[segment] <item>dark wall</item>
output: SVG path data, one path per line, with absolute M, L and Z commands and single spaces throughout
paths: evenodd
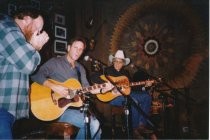
M 198 1 L 194 0 L 190 1 L 144 1 L 130 1 L 122 0 L 119 2 L 118 0 L 106 1 L 100 0 L 102 1 L 94 1 L 93 8 L 89 10 L 90 6 L 85 6 L 88 2 L 78 4 L 75 13 L 80 20 L 76 20 L 76 33 L 84 35 L 91 39 L 98 27 L 102 22 L 103 24 L 95 39 L 97 41 L 93 50 L 89 50 L 86 54 L 91 56 L 109 65 L 108 60 L 109 54 L 113 54 L 117 49 L 123 49 L 128 57 L 130 57 L 133 63 L 145 70 L 150 74 L 154 76 L 161 77 L 173 88 L 181 90 L 175 93 L 177 97 L 175 101 L 176 105 L 168 116 L 168 121 L 170 126 L 167 132 L 170 138 L 181 138 L 185 138 L 191 136 L 191 138 L 208 138 L 209 94 L 209 39 L 209 2 L 206 0 Z M 147 37 L 155 37 L 161 45 L 160 49 L 158 53 L 152 56 L 148 55 L 141 49 L 132 45 L 132 44 L 139 43 L 135 40 L 139 39 L 136 34 L 143 36 L 143 41 Z M 110 113 L 110 107 L 98 101 L 99 110 L 109 119 Z M 93 15 L 95 18 L 95 24 L 90 28 L 86 28 L 85 19 Z M 90 73 L 91 73 L 90 64 L 91 63 L 82 61 Z M 152 23 L 157 23 L 159 30 L 151 30 L 156 28 Z M 128 70 L 132 73 L 136 71 L 128 66 Z M 144 42 L 140 42 L 139 46 L 144 46 Z M 135 8 L 137 9 L 133 11 L 133 15 L 129 13 Z M 148 25 L 148 29 L 147 31 L 146 26 L 141 25 Z M 95 10 L 98 13 L 91 13 Z M 171 89 L 167 93 L 171 94 Z M 185 128 L 189 128 L 186 133 Z M 137 7 L 137 3 L 141 3 Z M 135 5 L 132 10 L 132 5 Z M 88 12 L 81 12 L 84 10 Z

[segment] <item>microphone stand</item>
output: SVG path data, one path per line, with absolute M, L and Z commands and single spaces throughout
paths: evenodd
M 185 94 L 179 90 L 180 88 L 174 88 L 170 85 L 161 79 L 152 75 L 148 74 L 143 68 L 139 68 L 138 66 L 134 66 L 138 69 L 136 70 L 140 70 L 144 72 L 151 78 L 155 79 L 156 81 L 161 82 L 162 85 L 168 88 L 169 89 L 166 89 L 171 91 L 171 94 L 168 93 L 163 91 L 164 90 L 156 90 L 161 93 L 162 96 L 164 96 L 163 102 L 164 106 L 164 111 L 165 109 L 166 96 L 167 97 L 169 97 L 173 99 L 175 103 L 175 101 L 179 98 L 178 97 L 177 95 L 181 95 L 185 98 L 187 103 L 189 103 L 189 101 L 195 102 L 196 104 L 196 100 L 191 97 L 190 98 L 188 94 Z M 164 113 L 164 122 L 165 120 L 166 118 L 165 119 L 166 115 Z M 166 124 L 166 122 L 165 122 L 164 123 L 164 127 L 167 127 L 165 126 Z M 180 89 L 186 89 L 185 87 L 183 88 Z
M 128 99 L 127 96 L 123 96 L 125 97 L 125 101 L 124 105 L 123 109 L 124 107 L 124 112 L 126 120 L 126 124 L 125 122 L 126 126 L 126 134 L 128 139 L 132 138 L 131 137 L 130 132 L 131 131 L 130 126 L 131 128 L 129 121 L 130 123 L 130 116 L 129 118 L 130 113 L 129 109 L 130 111 L 130 104 Z
M 107 81 L 111 82 L 118 91 L 120 93 L 125 97 L 124 110 L 126 118 L 126 134 L 128 139 L 132 138 L 131 137 L 130 132 L 131 134 L 131 129 L 130 129 L 131 127 L 129 123 L 130 119 L 129 121 L 130 110 L 129 112 L 131 104 L 134 105 L 134 106 L 140 114 L 142 114 L 145 119 L 146 117 L 146 120 L 150 126 L 151 126 L 154 131 L 157 131 L 157 127 L 155 125 L 151 120 L 149 116 L 143 111 L 138 102 L 135 101 L 130 95 L 126 95 L 126 96 L 122 93 L 121 89 L 107 76 L 105 74 L 105 77 L 109 80 Z
M 131 127 L 129 121 L 130 123 L 130 116 L 129 118 L 130 113 L 129 109 L 130 111 L 130 104 L 128 98 L 128 96 L 125 96 L 122 92 L 120 88 L 120 87 L 117 86 L 112 80 L 113 79 L 111 79 L 106 75 L 104 74 L 107 80 L 111 83 L 113 83 L 111 84 L 115 87 L 113 88 L 116 88 L 118 92 L 122 94 L 125 98 L 124 106 L 123 107 L 126 120 L 125 124 L 126 126 L 126 131 L 127 139 L 130 139 L 131 137 L 130 132 L 131 134 L 131 128 L 130 130 Z
M 90 103 L 89 98 L 91 98 L 87 95 L 83 95 L 85 96 L 84 104 L 80 111 L 83 111 L 84 115 L 84 119 L 85 129 L 85 138 L 86 140 L 90 139 L 90 123 L 89 125 L 90 120 L 88 115 L 89 105 Z

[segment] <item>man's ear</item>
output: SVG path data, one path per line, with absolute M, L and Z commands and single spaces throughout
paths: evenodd
M 29 16 L 24 16 L 23 21 L 24 24 L 27 25 L 31 23 L 32 22 L 32 18 Z
M 67 45 L 67 53 L 69 51 L 71 46 L 69 45 Z

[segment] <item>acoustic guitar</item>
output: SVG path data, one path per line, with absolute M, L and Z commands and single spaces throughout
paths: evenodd
M 150 80 L 134 82 L 130 83 L 128 78 L 125 76 L 120 76 L 116 77 L 112 76 L 106 76 L 103 75 L 99 77 L 105 81 L 110 81 L 116 85 L 116 86 L 113 90 L 109 91 L 110 92 L 96 94 L 97 98 L 101 101 L 103 102 L 107 102 L 112 100 L 119 96 L 125 95 L 129 95 L 131 91 L 131 87 L 133 86 L 144 85 L 151 85 L 156 82 L 154 81 L 156 80 Z M 120 92 L 118 91 L 119 89 L 120 91 Z
M 92 90 L 98 89 L 106 87 L 106 84 L 95 84 L 97 85 L 81 88 L 81 85 L 79 81 L 75 79 L 69 79 L 62 83 L 54 80 L 50 79 L 53 83 L 61 85 L 67 87 L 69 90 L 69 96 L 70 98 L 68 99 L 62 96 L 58 93 L 53 92 L 50 88 L 41 85 L 35 82 L 33 84 L 32 82 L 30 96 L 31 110 L 35 117 L 36 117 L 41 120 L 46 121 L 50 121 L 56 119 L 61 116 L 68 107 L 81 107 L 83 104 L 83 102 L 79 96 Z

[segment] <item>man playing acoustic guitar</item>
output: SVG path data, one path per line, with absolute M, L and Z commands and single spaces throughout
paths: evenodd
M 108 82 L 104 85 L 94 86 L 87 88 L 78 88 L 81 82 L 82 87 L 90 86 L 86 77 L 86 73 L 84 67 L 79 63 L 77 61 L 80 57 L 84 51 L 86 47 L 86 41 L 82 38 L 78 37 L 71 40 L 68 44 L 68 50 L 66 56 L 52 58 L 42 65 L 37 73 L 31 77 L 33 81 L 38 83 L 32 84 L 31 99 L 31 104 L 32 111 L 35 116 L 43 120 L 49 120 L 56 119 L 56 115 L 50 118 L 51 114 L 55 113 L 59 114 L 57 116 L 59 122 L 66 122 L 74 125 L 80 128 L 80 129 L 75 139 L 85 139 L 85 128 L 84 113 L 77 108 L 67 108 L 72 104 L 76 103 L 76 106 L 81 106 L 76 102 L 80 102 L 80 96 L 77 96 L 77 94 L 82 94 L 87 92 L 96 93 L 100 93 L 102 88 L 104 93 L 113 88 L 113 85 Z M 100 139 L 101 130 L 99 122 L 93 114 L 90 118 L 90 127 L 91 139 Z M 40 85 L 44 85 L 43 91 L 48 87 L 50 89 L 48 93 L 42 93 L 44 99 L 39 99 L 42 97 L 39 93 L 39 89 Z M 49 110 L 46 109 L 49 103 L 50 105 Z M 56 113 L 60 108 L 61 113 Z M 58 94 L 51 93 L 51 89 L 53 91 Z M 39 110 L 43 112 L 39 114 Z M 62 97 L 57 99 L 57 96 Z M 41 104 L 40 108 L 37 106 Z M 68 78 L 70 80 L 70 84 L 69 82 Z M 68 84 L 66 85 L 66 80 Z M 70 105 L 67 103 L 70 102 Z
M 111 66 L 106 68 L 104 71 L 105 77 L 109 77 L 116 85 L 120 87 L 119 83 L 121 83 L 121 87 L 120 89 L 123 93 L 124 95 L 130 95 L 140 106 L 144 112 L 148 115 L 150 111 L 151 103 L 151 97 L 146 90 L 142 91 L 137 91 L 129 90 L 129 88 L 126 92 L 126 86 L 132 86 L 130 85 L 126 85 L 130 83 L 128 82 L 126 78 L 131 79 L 129 74 L 126 70 L 122 69 L 131 62 L 129 58 L 125 58 L 124 53 L 122 50 L 118 50 L 113 57 L 113 55 L 109 55 L 109 60 L 112 64 Z M 146 119 L 142 114 L 138 112 L 138 110 L 135 106 L 131 104 L 131 119 L 133 131 L 134 138 L 142 138 L 141 134 L 139 134 L 143 132 L 141 131 L 149 131 L 148 129 L 146 130 L 147 123 Z M 97 94 L 96 96 L 102 101 L 109 102 L 109 104 L 116 106 L 124 106 L 125 98 L 125 97 L 119 95 L 121 94 L 122 95 L 122 93 L 118 93 L 117 92 L 116 88 L 114 88 L 111 92 L 103 94 Z M 103 77 L 98 78 L 96 78 L 100 76 L 92 76 L 92 82 L 95 83 L 103 83 L 104 81 Z M 151 86 L 152 82 L 147 81 L 149 82 L 142 82 L 145 83 L 144 86 Z M 142 85 L 141 81 L 139 85 Z M 114 82 L 117 81 L 119 82 Z

